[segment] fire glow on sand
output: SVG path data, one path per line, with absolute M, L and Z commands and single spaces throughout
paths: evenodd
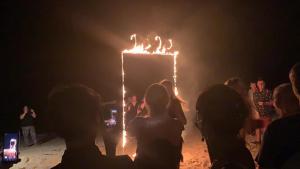
M 124 61 L 124 55 L 127 54 L 149 55 L 154 55 L 169 56 L 173 57 L 174 61 L 172 62 L 174 63 L 173 68 L 173 75 L 174 89 L 175 95 L 178 95 L 177 82 L 176 77 L 177 79 L 177 70 L 176 66 L 177 62 L 177 57 L 179 53 L 178 51 L 172 49 L 173 45 L 173 44 L 171 39 L 168 39 L 167 43 L 162 45 L 162 41 L 160 36 L 155 36 L 154 40 L 158 42 L 158 43 L 155 47 L 157 47 L 153 49 L 153 44 L 149 43 L 138 43 L 136 34 L 132 34 L 134 35 L 131 35 L 130 40 L 134 40 L 134 44 L 133 48 L 123 50 L 121 54 L 122 64 L 122 94 L 123 104 L 122 108 L 123 112 L 123 117 L 122 126 L 123 130 L 122 135 L 122 147 L 124 148 L 126 144 L 127 140 L 126 140 L 125 119 L 125 105 L 126 107 L 125 98 L 126 91 L 125 88 L 125 82 Z

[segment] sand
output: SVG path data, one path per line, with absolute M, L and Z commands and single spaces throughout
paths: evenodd
M 56 137 L 44 143 L 36 145 L 29 147 L 21 147 L 20 152 L 21 163 L 20 162 L 12 167 L 14 169 L 48 169 L 54 166 L 60 162 L 63 153 L 65 149 L 65 145 L 63 140 Z M 201 136 L 197 129 L 193 129 L 188 132 L 184 133 L 184 140 L 185 140 L 183 148 L 184 162 L 181 163 L 181 169 L 207 169 L 210 165 L 208 156 L 207 149 L 205 142 L 201 141 Z M 120 146 L 118 146 L 117 154 L 127 154 L 133 157 L 135 150 L 135 139 L 129 139 L 125 149 Z M 255 157 L 256 154 L 259 147 L 253 144 L 248 144 L 249 148 Z M 101 139 L 97 139 L 96 142 L 101 151 L 101 152 L 105 153 L 103 142 Z M 253 138 L 249 136 L 247 139 L 250 142 Z

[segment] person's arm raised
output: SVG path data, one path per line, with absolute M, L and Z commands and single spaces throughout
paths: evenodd
M 273 106 L 273 100 L 272 91 L 268 90 L 267 91 L 267 100 L 269 101 L 264 102 L 264 105 L 269 106 Z
M 35 117 L 37 116 L 34 110 L 32 108 L 31 110 L 32 114 L 31 114 L 33 118 L 37 118 Z
M 23 120 L 25 116 L 27 113 L 28 112 L 22 112 L 24 113 L 20 114 L 19 118 L 21 119 L 19 120 Z

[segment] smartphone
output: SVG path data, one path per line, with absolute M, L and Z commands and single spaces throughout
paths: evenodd
M 111 115 L 116 115 L 117 113 L 117 109 L 111 109 Z
M 18 154 L 19 156 L 19 151 L 20 137 L 19 132 L 14 132 L 16 133 L 5 133 L 4 136 L 3 153 L 2 162 L 15 162 L 19 160 Z
M 117 122 L 117 119 L 116 119 L 118 111 L 115 109 L 111 109 L 110 112 L 110 119 L 106 120 L 105 121 L 106 126 L 108 127 L 112 127 L 116 126 Z

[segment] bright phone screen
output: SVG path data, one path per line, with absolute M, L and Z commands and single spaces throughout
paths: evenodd
M 5 133 L 4 136 L 4 140 L 3 155 L 3 159 L 1 159 L 5 162 L 10 162 L 17 161 L 18 159 L 18 155 L 19 137 L 19 133 Z

